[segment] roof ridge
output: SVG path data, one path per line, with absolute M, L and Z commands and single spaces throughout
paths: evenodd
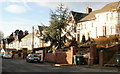
M 113 9 L 117 9 L 118 5 L 120 5 L 120 1 L 116 1 L 118 2 L 112 2 L 108 4 L 106 4 L 103 8 L 93 11 L 87 16 L 80 20 L 81 21 L 85 21 L 90 20 L 94 18 L 95 18 L 95 14 L 109 11 L 113 11 Z
M 69 11 L 71 12 L 78 13 L 82 14 L 80 13 L 84 14 L 88 14 L 86 13 L 79 12 L 73 11 Z
M 118 7 L 120 7 L 120 1 L 118 1 Z

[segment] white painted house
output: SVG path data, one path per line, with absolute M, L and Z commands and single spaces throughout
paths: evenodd
M 120 17 L 120 2 L 114 2 L 109 4 L 108 4 L 103 7 L 103 8 L 92 12 L 88 15 L 82 19 L 81 19 L 77 25 L 77 30 L 80 29 L 78 32 L 79 32 L 80 36 L 80 42 L 82 39 L 82 37 L 84 34 L 87 40 L 89 37 L 92 38 L 99 38 L 101 36 L 107 36 L 116 35 L 120 35 L 120 19 L 119 21 Z
M 21 44 L 20 48 L 23 48 L 28 50 L 32 50 L 32 46 L 33 36 L 31 32 L 30 34 L 29 34 L 23 38 L 22 37 L 20 44 L 21 42 Z M 42 46 L 42 43 L 38 37 L 34 35 L 34 48 L 38 48 L 38 47 Z
M 64 32 L 69 32 L 71 34 L 67 36 L 69 39 L 75 38 L 77 42 L 78 40 L 79 42 L 79 34 L 76 30 L 77 26 L 77 24 L 79 21 L 80 20 L 89 14 L 83 13 L 82 13 L 71 11 L 68 18 L 68 24 L 66 28 L 66 31 Z M 70 37 L 70 35 L 71 35 L 71 36 Z
M 30 33 L 24 37 L 19 41 L 17 38 L 15 40 L 8 44 L 6 44 L 6 48 L 11 49 L 22 50 L 20 49 L 32 50 L 34 48 L 38 48 L 50 46 L 50 42 L 46 43 L 42 40 L 39 38 L 42 37 L 42 33 L 44 29 L 43 28 L 42 26 L 38 26 L 37 29 L 34 30 L 34 34 L 32 33 Z
M 20 48 L 23 48 L 28 50 L 32 50 L 32 46 L 33 46 L 33 48 L 41 48 L 41 47 L 47 47 L 47 46 L 50 46 L 50 42 L 46 43 L 40 38 L 43 37 L 43 34 L 42 35 L 44 28 L 43 26 L 38 26 L 38 28 L 37 29 L 35 29 L 35 31 L 34 31 L 34 35 L 33 35 L 33 33 L 31 33 L 24 37 L 24 38 L 21 39 L 21 47 Z M 33 37 L 34 36 L 34 37 Z
M 13 49 L 20 50 L 20 42 L 17 40 L 13 40 L 15 41 L 10 42 L 12 43 L 6 44 L 6 48 L 9 49 Z

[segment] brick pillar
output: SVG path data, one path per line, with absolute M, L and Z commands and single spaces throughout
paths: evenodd
M 103 59 L 104 55 L 104 51 L 102 50 L 100 50 L 99 55 L 99 62 L 100 66 L 103 66 L 104 64 L 104 57 Z
M 89 60 L 88 64 L 91 65 L 92 65 L 96 62 L 97 54 L 96 45 L 94 45 L 90 46 L 90 50 L 89 48 L 90 54 L 90 58 L 87 60 Z
M 47 52 L 48 51 L 44 49 L 43 52 L 43 61 L 45 61 L 45 56 Z
M 47 54 L 48 50 L 46 49 L 44 50 L 43 51 L 43 61 L 47 61 Z
M 116 51 L 119 51 L 120 49 L 120 44 L 117 44 L 116 47 Z
M 75 46 L 71 46 L 71 63 L 69 64 L 73 64 L 74 59 L 73 58 L 75 54 L 76 56 L 76 47 Z

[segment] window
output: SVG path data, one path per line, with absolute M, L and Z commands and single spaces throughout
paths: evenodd
M 76 25 L 79 27 L 80 27 L 80 24 Z
M 93 27 L 93 22 L 91 20 L 91 27 Z
M 103 26 L 103 36 L 107 35 L 106 34 L 106 26 Z
M 111 33 L 112 35 L 112 26 L 110 27 Z
M 81 40 L 80 39 L 80 34 L 77 34 L 77 41 Z
M 106 14 L 106 21 L 108 21 L 108 14 Z
M 80 28 L 81 29 L 83 29 L 83 25 L 81 23 Z
M 111 13 L 111 19 L 113 17 L 113 13 Z
M 97 21 L 99 21 L 99 16 L 98 14 Z
M 67 20 L 72 21 L 72 17 L 68 17 L 70 18 Z
M 86 24 L 84 24 L 84 29 L 86 29 Z

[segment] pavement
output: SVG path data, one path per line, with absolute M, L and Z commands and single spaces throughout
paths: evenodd
M 46 62 L 44 63 L 47 64 L 58 67 L 61 66 L 68 66 L 73 67 L 71 66 L 75 67 L 75 66 L 80 68 L 87 69 L 94 69 L 102 71 L 115 72 L 116 72 L 120 71 L 120 67 L 116 67 L 116 66 L 109 67 L 101 66 L 97 64 L 98 65 L 82 65 L 68 64 L 58 64 Z
M 3 59 L 2 62 L 2 72 L 120 72 L 120 68 L 114 67 L 105 67 L 97 65 L 91 65 L 93 66 L 85 65 L 79 65 L 65 64 L 52 63 L 48 62 L 34 63 L 28 63 L 23 59 Z

